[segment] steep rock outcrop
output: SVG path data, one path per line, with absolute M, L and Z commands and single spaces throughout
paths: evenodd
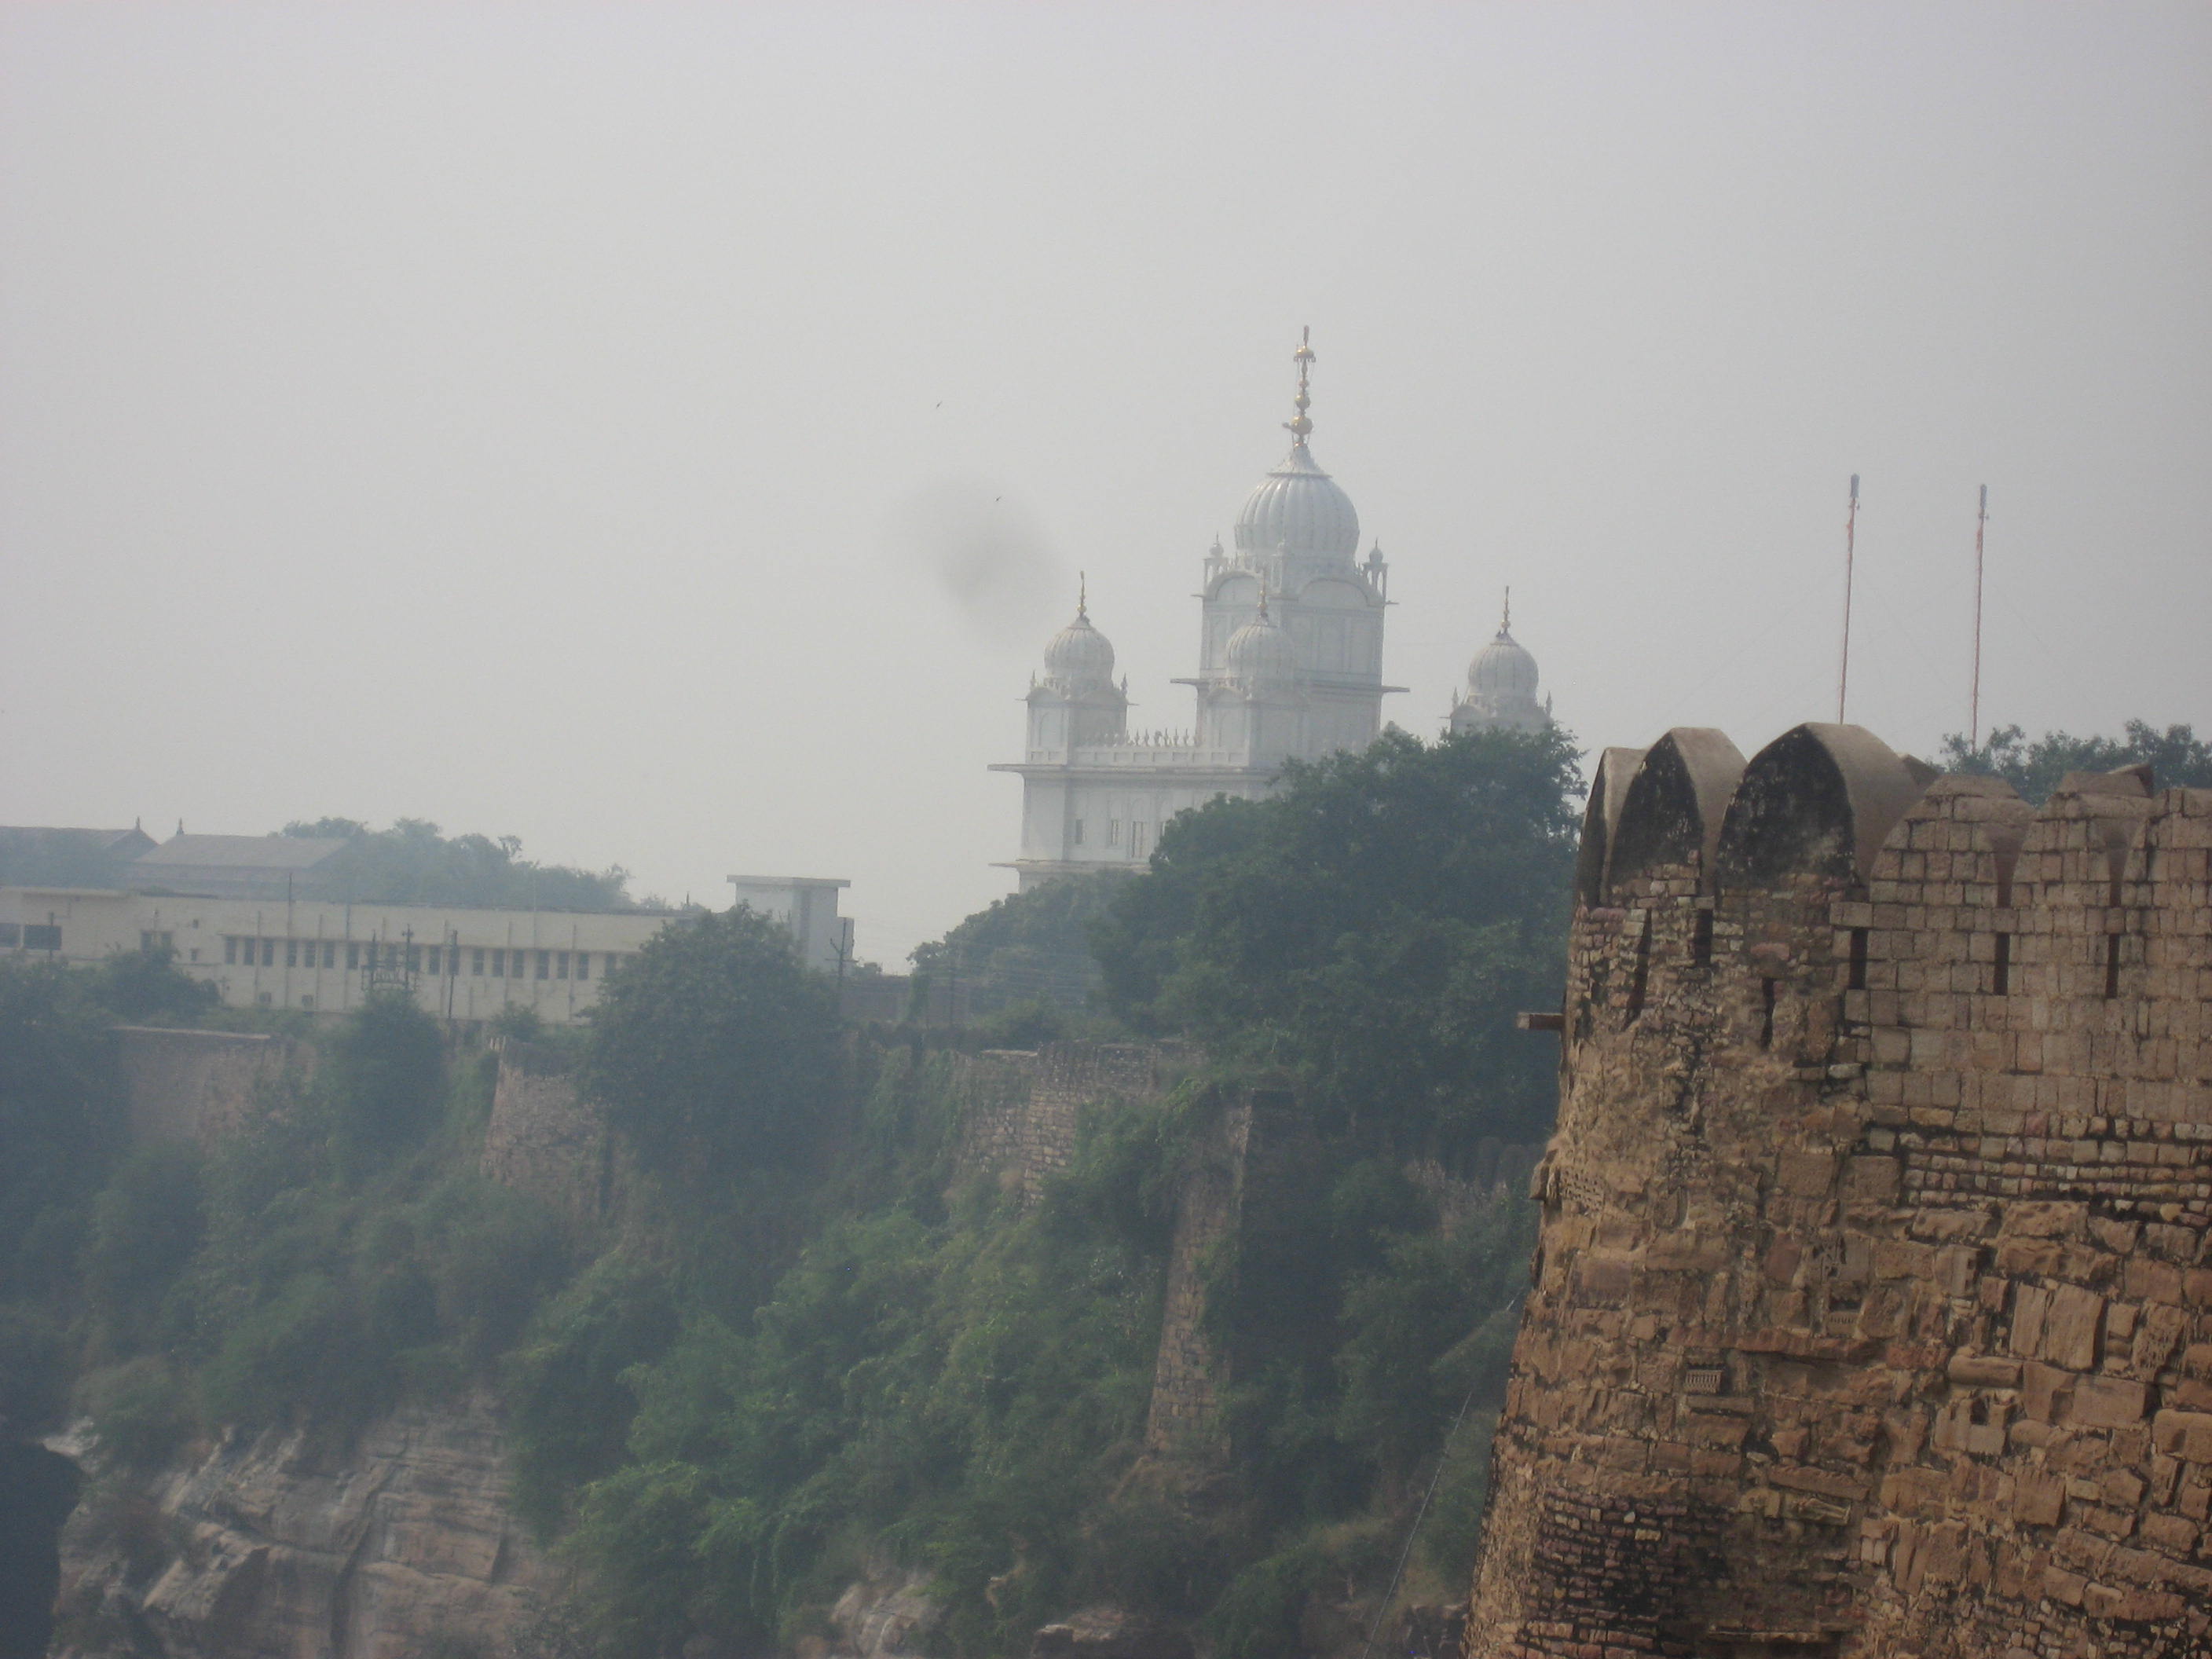
M 441 1407 L 403 1409 L 379 1420 L 343 1446 L 294 1430 L 229 1437 L 193 1462 L 134 1481 L 112 1475 L 96 1484 L 64 1530 L 57 1659 L 403 1659 L 434 1652 L 492 1652 L 534 1594 L 550 1589 L 551 1571 L 512 1519 L 500 1425 L 483 1399 Z

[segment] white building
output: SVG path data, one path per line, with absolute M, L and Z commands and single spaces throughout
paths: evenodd
M 607 978 L 678 913 L 514 911 L 428 905 L 347 903 L 343 901 L 189 896 L 112 890 L 0 887 L 0 953 L 40 954 L 76 966 L 143 947 L 169 946 L 181 971 L 217 986 L 225 1004 L 337 1013 L 359 1005 L 374 983 L 408 988 L 425 1009 L 442 1018 L 483 1021 L 514 1006 L 532 1008 L 548 1024 L 573 1024 L 594 1006 Z
M 793 935 L 801 959 L 808 967 L 840 975 L 852 963 L 853 921 L 838 915 L 839 891 L 851 885 L 846 879 L 731 875 L 726 878 L 735 889 L 735 902 L 781 922 Z
M 532 1009 L 548 1024 L 574 1024 L 594 1007 L 609 977 L 682 912 L 514 910 L 432 905 L 360 903 L 333 900 L 112 889 L 0 886 L 0 955 L 34 955 L 78 966 L 143 947 L 169 947 L 181 971 L 217 987 L 225 1005 L 340 1014 L 359 1005 L 373 988 L 404 988 L 428 1011 L 442 1018 L 481 1022 L 514 1006 Z M 785 924 L 807 965 L 836 973 L 841 951 L 850 957 L 851 921 L 837 915 L 838 879 L 733 877 L 739 900 Z M 239 851 L 214 884 L 229 886 L 247 859 Z
M 1550 699 L 1537 702 L 1538 669 L 1534 657 L 1510 635 L 1510 588 L 1498 632 L 1477 653 L 1468 668 L 1465 693 L 1455 693 L 1448 728 L 1454 733 L 1496 728 L 1534 734 L 1551 725 Z
M 1020 855 L 1012 864 L 1024 890 L 1053 877 L 1115 867 L 1142 868 L 1166 821 L 1217 796 L 1255 797 L 1267 792 L 1285 761 L 1365 747 L 1381 732 L 1382 696 L 1406 689 L 1382 684 L 1383 628 L 1390 574 L 1377 544 L 1361 559 L 1359 520 L 1353 502 L 1310 453 L 1310 343 L 1301 343 L 1290 453 L 1251 490 L 1236 521 L 1232 550 L 1215 543 L 1204 560 L 1200 667 L 1194 678 L 1195 722 L 1188 733 L 1131 735 L 1127 727 L 1127 681 L 1115 682 L 1114 648 L 1089 617 L 1085 592 L 1073 621 L 1050 641 L 1028 695 L 1027 740 L 1023 761 L 993 767 L 1024 780 Z

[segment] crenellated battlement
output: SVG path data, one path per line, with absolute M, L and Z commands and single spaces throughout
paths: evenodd
M 1638 1652 L 1829 1656 L 2204 1655 L 2212 1646 L 2212 791 L 2160 790 L 2143 770 L 2069 777 L 2039 810 L 1994 779 L 1942 775 L 1855 726 L 1805 725 L 1746 760 L 1722 733 L 1692 728 L 1601 757 L 1585 823 L 1562 1034 L 1560 1121 L 1534 1182 L 1545 1222 L 1494 1462 L 1494 1492 L 1469 1627 L 1474 1656 Z

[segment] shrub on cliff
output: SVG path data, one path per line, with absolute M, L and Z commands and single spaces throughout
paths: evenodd
M 1559 1005 L 1581 785 L 1571 738 L 1557 731 L 1455 735 L 1431 744 L 1394 730 L 1367 750 L 1289 765 L 1276 792 L 1261 800 L 1219 800 L 1176 817 L 1163 832 L 1146 880 L 1129 884 L 1093 933 L 1114 1012 L 1145 1029 L 1189 1032 L 1230 1055 L 1297 1069 L 1313 1103 L 1404 1151 L 1452 1152 L 1486 1134 L 1521 1140 L 1541 1136 L 1553 1111 L 1556 1049 L 1515 1030 L 1514 1013 Z
M 0 1297 L 58 1300 L 73 1278 L 86 1201 L 121 1142 L 122 1094 L 108 1013 L 89 995 L 85 976 L 46 963 L 0 957 Z
M 1123 1485 L 1141 1440 L 1157 1351 L 1176 1134 L 1166 1107 L 1092 1120 L 1071 1168 L 1024 1213 L 981 1187 L 943 1201 L 941 1176 L 921 1176 L 902 1200 L 830 1218 L 760 1305 L 729 1319 L 692 1309 L 668 1353 L 617 1378 L 638 1400 L 627 1464 L 584 1491 L 574 1546 L 608 1654 L 672 1652 L 696 1629 L 756 1651 L 796 1633 L 789 1621 L 832 1603 L 874 1547 L 931 1565 L 945 1608 L 940 1650 L 967 1655 L 1019 1651 L 1045 1620 L 1106 1595 L 1186 1609 L 1204 1606 L 1224 1569 L 1199 1528 L 1168 1534 L 1166 1509 Z M 544 1375 L 580 1374 L 583 1352 L 614 1334 L 606 1315 L 546 1322 L 552 1346 L 574 1352 Z
M 140 1146 L 122 1162 L 112 1183 L 95 1198 L 84 1260 L 84 1279 L 103 1350 L 111 1357 L 125 1357 L 155 1343 L 163 1299 L 198 1246 L 204 1226 L 201 1158 L 192 1148 L 167 1142 Z
M 434 1125 L 445 1093 L 443 1040 L 436 1021 L 406 993 L 384 990 L 373 994 L 347 1018 L 330 1042 L 326 1064 L 331 1152 L 340 1168 L 357 1173 L 420 1141 Z
M 213 981 L 197 979 L 178 969 L 174 947 L 155 945 L 134 951 L 115 952 L 87 970 L 89 994 L 120 1019 L 131 1022 L 159 1021 L 191 1022 L 221 1005 L 221 990 Z
M 529 1335 L 504 1367 L 519 1510 L 541 1534 L 551 1534 L 565 1519 L 568 1501 L 578 1489 L 619 1468 L 636 1406 L 631 1370 L 659 1358 L 677 1334 L 677 1316 L 667 1277 L 659 1267 L 618 1251 L 603 1256 L 539 1311 Z
M 76 1405 L 91 1420 L 93 1437 L 104 1457 L 131 1468 L 149 1469 L 161 1463 L 194 1429 L 190 1392 L 170 1364 L 157 1357 L 147 1355 L 89 1374 L 77 1388 Z
M 682 1189 L 709 1192 L 752 1171 L 793 1166 L 819 1135 L 824 1113 L 838 1094 L 839 1013 L 835 984 L 799 963 L 787 933 L 773 921 L 742 907 L 664 928 L 604 988 L 580 1070 L 582 1085 L 606 1106 L 609 1121 L 634 1150 L 642 1167 Z
M 1130 882 L 1131 872 L 1108 870 L 1055 878 L 996 901 L 951 929 L 942 939 L 923 944 L 912 952 L 918 1007 L 927 1008 L 935 984 L 953 988 L 969 1018 L 987 1018 L 1016 1007 L 1043 1006 L 1065 1012 L 1085 1011 L 1094 1000 L 1099 971 L 1090 943 L 1091 922 L 1104 915 Z

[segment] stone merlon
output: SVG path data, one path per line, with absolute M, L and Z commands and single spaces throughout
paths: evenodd
M 1493 1462 L 1493 1489 L 1468 1620 L 1469 1659 L 1619 1654 L 1879 1656 L 2212 1655 L 2212 792 L 2159 788 L 2146 769 L 2069 776 L 2039 810 L 1995 779 L 1940 775 L 1854 726 L 1803 725 L 1747 761 L 1721 732 L 1692 728 L 1601 757 L 1585 823 L 1563 1013 L 1559 1127 L 1531 1183 L 1544 1214 Z

